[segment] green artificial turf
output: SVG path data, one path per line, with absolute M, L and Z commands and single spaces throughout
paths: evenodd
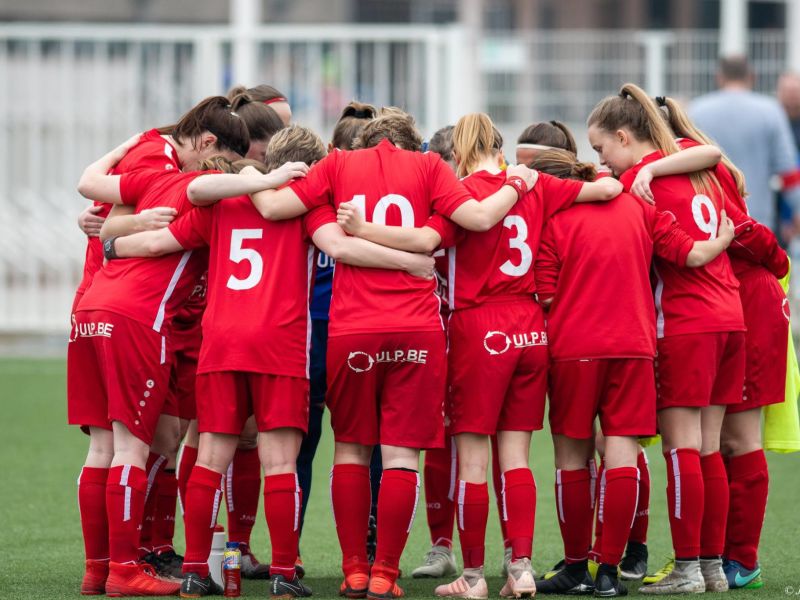
M 0 361 L 0 404 L 3 429 L 0 444 L 0 549 L 0 598 L 77 598 L 84 560 L 76 497 L 76 481 L 88 442 L 78 429 L 66 426 L 65 389 L 65 365 L 63 361 L 5 360 Z M 797 521 L 800 498 L 800 455 L 769 455 L 771 482 L 768 512 L 763 533 L 760 557 L 766 585 L 762 590 L 731 591 L 729 598 L 800 598 L 800 526 Z M 326 424 L 315 465 L 313 488 L 301 546 L 308 582 L 318 598 L 336 598 L 340 581 L 338 545 L 330 512 L 328 485 L 332 451 L 332 435 Z M 539 488 L 533 563 L 538 572 L 546 570 L 563 555 L 555 513 L 551 443 L 546 432 L 535 435 L 531 461 Z M 665 507 L 665 467 L 657 447 L 648 449 L 653 481 L 649 541 L 651 570 L 658 568 L 671 549 Z M 410 573 L 420 562 L 429 545 L 423 499 L 400 567 L 406 575 L 399 581 L 410 598 L 433 597 L 434 580 L 411 580 Z M 502 550 L 496 511 L 493 505 L 487 534 L 487 572 L 491 596 L 496 598 L 502 583 L 499 577 Z M 269 558 L 268 543 L 262 508 L 252 539 L 255 554 L 266 562 Z M 268 597 L 266 582 L 245 581 L 244 597 Z M 183 546 L 183 531 L 179 522 L 175 535 L 179 551 Z

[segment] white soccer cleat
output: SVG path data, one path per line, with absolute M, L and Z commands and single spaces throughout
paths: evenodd
M 501 572 L 503 577 L 508 577 L 508 567 L 511 561 L 512 557 L 512 548 L 507 546 L 504 550 L 504 554 L 503 559 Z
M 484 600 L 488 599 L 488 587 L 482 569 L 465 569 L 464 574 L 454 581 L 448 584 L 437 586 L 434 591 L 435 596 L 439 597 L 462 598 L 480 600 Z
M 701 570 L 699 561 L 682 561 L 676 560 L 673 570 L 665 577 L 656 583 L 642 586 L 639 590 L 640 593 L 651 595 L 681 594 L 684 593 L 704 593 L 706 590 L 706 585 Z
M 412 578 L 439 578 L 457 575 L 457 569 L 452 550 L 446 546 L 434 545 L 426 555 L 424 563 L 412 571 Z
M 534 596 L 536 592 L 535 575 L 529 558 L 522 558 L 515 561 L 511 561 L 508 566 L 508 574 L 506 582 L 500 592 L 500 596 L 506 598 L 529 598 Z
M 707 592 L 724 592 L 728 591 L 729 587 L 728 581 L 722 567 L 722 558 L 714 559 L 700 559 L 700 570 L 705 583 L 705 588 Z

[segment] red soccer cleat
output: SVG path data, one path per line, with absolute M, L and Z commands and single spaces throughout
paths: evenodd
M 101 595 L 106 593 L 106 582 L 109 572 L 109 560 L 99 560 L 87 559 L 86 562 L 85 572 L 81 587 L 81 595 Z
M 123 564 L 111 562 L 109 566 L 109 574 L 105 587 L 107 596 L 112 597 L 137 596 L 160 596 L 177 595 L 181 587 L 180 583 L 165 580 L 157 576 L 155 571 L 151 565 L 145 563 L 139 564 Z

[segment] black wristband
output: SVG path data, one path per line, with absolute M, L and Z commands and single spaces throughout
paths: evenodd
M 105 260 L 111 260 L 119 258 L 116 253 L 115 242 L 118 236 L 114 236 L 107 239 L 103 242 L 103 252 Z

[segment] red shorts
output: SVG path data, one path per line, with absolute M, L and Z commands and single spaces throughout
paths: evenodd
M 730 405 L 742 402 L 745 368 L 745 332 L 719 332 L 679 335 L 662 338 L 657 341 L 657 356 L 655 360 L 657 410 L 675 407 L 705 407 L 711 405 Z
M 747 330 L 745 335 L 746 353 L 746 363 L 743 402 L 728 407 L 727 412 L 734 413 L 783 402 L 785 398 L 788 333 L 790 313 L 789 302 L 778 281 L 771 273 L 764 270 L 755 272 L 740 279 L 740 293 Z
M 266 431 L 281 428 L 294 428 L 306 433 L 309 419 L 309 382 L 305 378 L 237 371 L 221 371 L 197 374 L 197 407 L 198 431 L 239 435 L 250 415 L 254 414 L 258 431 Z
M 448 331 L 448 385 L 447 406 L 453 434 L 468 433 L 491 435 L 499 430 L 532 431 L 541 429 L 543 425 L 549 356 L 543 315 L 540 305 L 531 299 L 507 303 L 492 303 L 474 308 L 454 311 L 449 320 Z
M 366 445 L 384 444 L 414 448 L 442 448 L 444 441 L 444 419 L 443 415 L 446 378 L 446 345 L 444 331 L 438 332 L 385 332 L 370 334 L 357 334 L 329 337 L 327 356 L 328 391 L 326 401 L 331 412 L 331 422 L 336 441 Z
M 603 434 L 615 436 L 651 436 L 656 434 L 656 392 L 653 360 L 645 358 L 615 358 L 554 361 L 550 368 L 549 419 L 552 433 L 564 435 L 578 439 L 594 438 L 593 426 L 595 417 L 599 417 Z
M 196 419 L 196 413 L 195 385 L 199 352 L 202 339 L 199 323 L 198 326 L 189 330 L 175 330 L 170 333 L 170 346 L 173 358 L 170 377 L 169 390 L 163 411 L 165 415 L 176 416 L 187 420 Z
M 165 338 L 151 328 L 131 319 L 111 312 L 99 311 L 78 311 L 73 317 L 73 325 L 68 348 L 68 422 L 85 428 L 91 426 L 109 429 L 111 421 L 120 421 L 139 439 L 150 445 L 167 393 L 170 370 Z

